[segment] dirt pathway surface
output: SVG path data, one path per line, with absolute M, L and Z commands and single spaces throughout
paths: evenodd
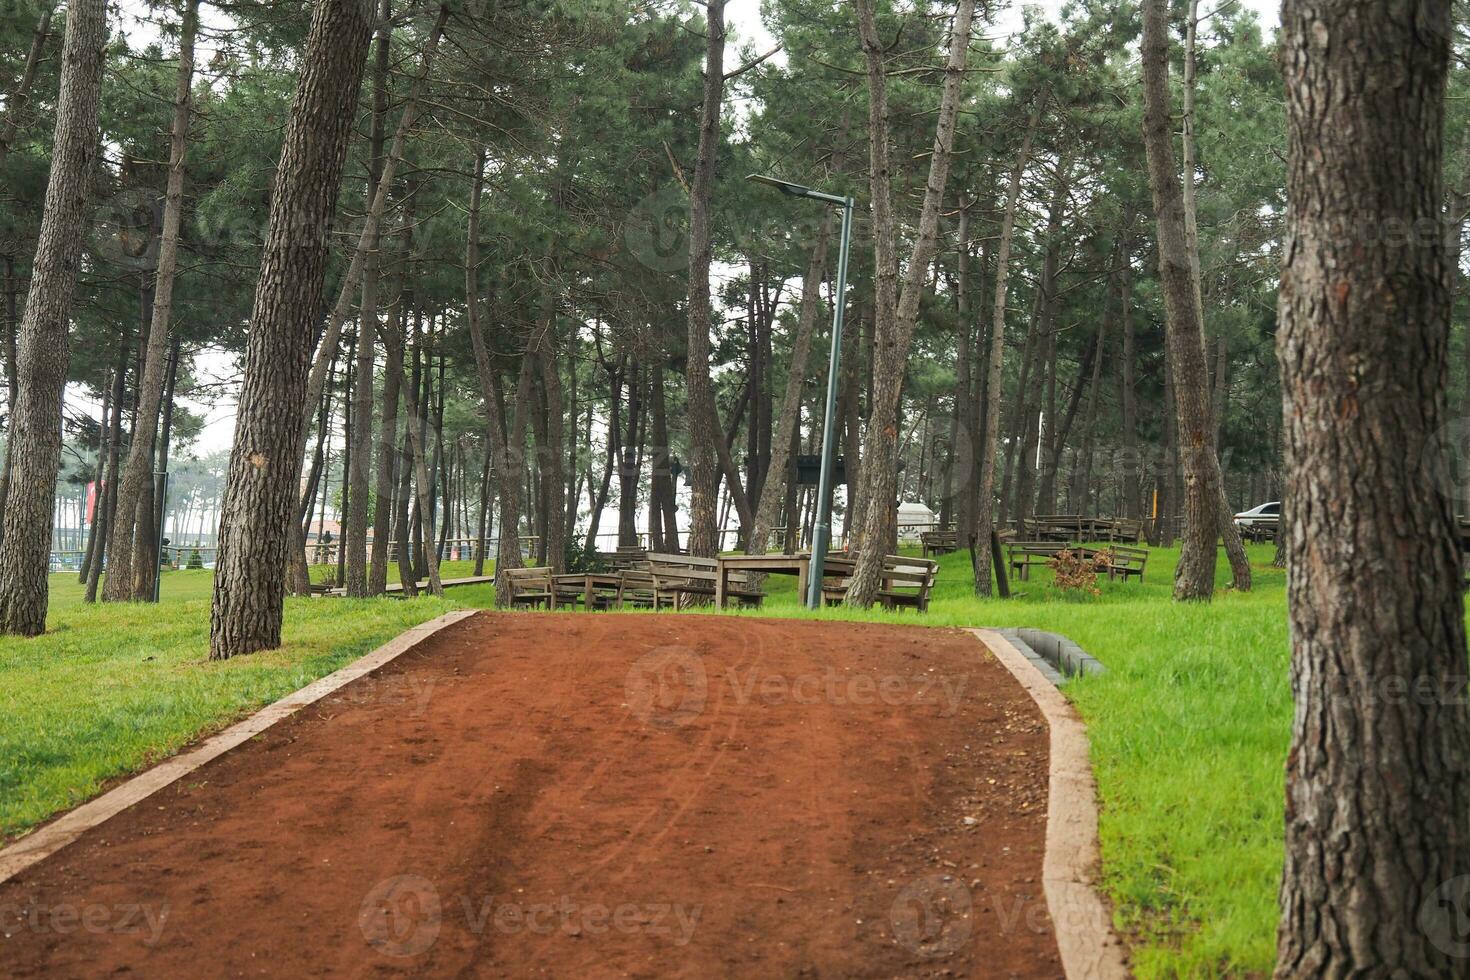
M 414 650 L 95 829 L 81 840 L 0 887 L 0 976 L 238 976 L 1055 977 L 1061 973 L 1041 883 L 1047 788 L 1047 731 L 1036 706 L 973 636 L 953 630 L 700 616 L 485 613 L 445 629 Z

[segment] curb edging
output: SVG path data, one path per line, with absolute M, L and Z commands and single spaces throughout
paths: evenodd
M 1110 912 L 1095 888 L 1099 861 L 1096 796 L 1085 726 L 1071 704 L 1041 670 L 1006 637 L 994 630 L 969 629 L 1015 677 L 1044 715 L 1050 732 L 1049 773 L 1046 843 L 1043 865 L 1043 886 L 1065 975 L 1070 980 L 1121 980 L 1130 976 L 1122 943 L 1113 930 Z
M 294 714 L 399 657 L 436 632 L 476 614 L 478 610 L 458 610 L 411 628 L 366 655 L 270 704 L 240 722 L 210 737 L 197 747 L 174 756 L 85 803 L 0 850 L 0 885 L 65 847 L 90 830 L 129 807 L 149 797 Z

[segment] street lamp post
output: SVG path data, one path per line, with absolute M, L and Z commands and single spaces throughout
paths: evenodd
M 854 198 L 824 193 L 805 186 L 762 175 L 751 174 L 746 179 L 775 187 L 789 195 L 808 198 L 840 206 L 842 210 L 842 223 L 824 418 L 816 522 L 813 537 L 806 603 L 812 610 L 821 608 L 825 559 L 831 540 L 832 480 L 836 445 L 836 414 L 837 390 L 844 319 L 845 294 Z

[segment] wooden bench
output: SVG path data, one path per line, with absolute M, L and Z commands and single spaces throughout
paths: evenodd
M 924 558 L 952 553 L 959 549 L 956 529 L 921 532 L 920 538 Z
M 531 567 L 505 570 L 500 573 L 506 581 L 510 595 L 509 603 L 512 607 L 521 606 L 535 608 L 544 605 L 551 609 L 556 609 L 556 592 L 553 585 L 550 567 Z
M 1144 521 L 1137 519 L 1120 518 L 1112 520 L 1108 540 L 1114 542 L 1124 541 L 1136 544 L 1143 540 L 1144 532 Z
M 1012 541 L 1007 545 L 1008 565 L 1011 571 L 1022 581 L 1029 581 L 1030 569 L 1034 566 L 1047 566 L 1061 552 L 1068 549 L 1067 543 L 1061 542 L 1036 540 L 1022 541 Z
M 714 599 L 717 574 L 717 560 L 684 555 L 652 553 L 648 555 L 648 570 L 653 582 L 654 608 L 687 606 L 691 599 Z M 755 587 L 748 573 L 735 571 L 728 573 L 726 595 L 727 599 L 734 599 L 747 606 L 761 606 L 766 594 Z
M 1085 557 L 1101 557 L 1105 564 L 1109 580 L 1120 578 L 1126 582 L 1129 577 L 1136 576 L 1142 582 L 1149 554 L 1148 549 L 1116 545 L 1101 549 L 1080 549 Z
M 672 599 L 666 598 L 661 601 L 654 578 L 648 567 L 648 563 L 644 561 L 621 572 L 621 582 L 616 601 L 619 608 L 628 608 L 655 609 L 664 608 L 672 604 Z
M 882 579 L 877 599 L 887 609 L 892 610 L 902 606 L 911 606 L 920 612 L 926 612 L 937 575 L 938 563 L 930 559 L 888 555 L 884 557 Z M 840 574 L 824 577 L 822 591 L 825 604 L 836 604 L 844 601 L 851 584 L 856 562 L 855 557 L 832 561 L 828 569 Z

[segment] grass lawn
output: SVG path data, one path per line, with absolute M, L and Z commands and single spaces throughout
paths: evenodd
M 1283 572 L 1268 568 L 1271 547 L 1252 546 L 1257 590 L 1247 595 L 1221 593 L 1211 605 L 1175 605 L 1169 593 L 1177 551 L 1153 549 L 1145 583 L 1102 583 L 1100 598 L 1061 596 L 1041 570 L 1011 602 L 971 597 L 967 555 L 946 555 L 929 614 L 805 610 L 796 602 L 794 577 L 771 576 L 765 615 L 884 620 L 955 626 L 1033 626 L 1066 634 L 1104 662 L 1109 672 L 1067 687 L 1088 723 L 1103 810 L 1101 828 L 1105 881 L 1140 977 L 1246 975 L 1268 972 L 1273 962 L 1276 888 L 1281 862 L 1283 773 L 1290 719 Z M 215 665 L 206 660 L 210 572 L 167 573 L 161 607 L 85 606 L 74 575 L 54 575 L 50 633 L 35 640 L 0 639 L 0 841 L 96 794 L 108 780 L 138 769 L 362 654 L 406 628 L 459 606 L 490 606 L 490 586 L 457 587 L 446 600 L 287 600 L 285 647 Z M 469 562 L 444 566 L 444 578 L 470 574 Z M 1222 560 L 1219 582 L 1229 582 Z
M 116 604 L 85 605 L 75 574 L 52 575 L 48 633 L 36 639 L 0 638 L 0 841 L 95 795 L 109 779 L 141 769 L 193 741 L 347 663 L 408 628 L 453 608 L 452 602 L 426 596 L 411 600 L 287 599 L 284 644 L 279 650 L 214 664 L 206 660 L 212 572 L 179 570 L 164 574 L 161 606 Z

